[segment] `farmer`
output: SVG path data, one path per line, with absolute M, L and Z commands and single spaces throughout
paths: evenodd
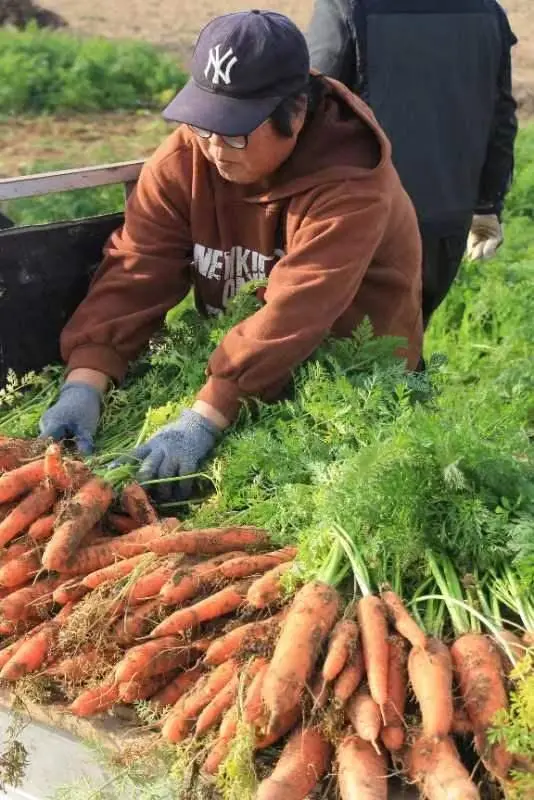
M 42 416 L 41 435 L 56 438 L 72 435 L 83 453 L 91 451 L 104 393 L 111 382 L 121 383 L 129 366 L 163 322 L 165 313 L 194 288 L 198 310 L 205 314 L 220 314 L 242 284 L 252 279 L 267 279 L 263 307 L 231 329 L 209 358 L 206 381 L 192 407 L 129 455 L 140 462 L 140 480 L 192 474 L 236 416 L 241 402 L 251 395 L 274 400 L 288 381 L 293 369 L 311 355 L 329 333 L 347 337 L 367 315 L 377 335 L 404 336 L 406 365 L 415 368 L 421 355 L 421 248 L 415 212 L 391 162 L 389 143 L 366 105 L 341 84 L 310 75 L 308 49 L 303 35 L 288 18 L 275 13 L 251 11 L 217 17 L 202 30 L 192 58 L 192 79 L 163 112 L 166 119 L 182 123 L 147 162 L 126 207 L 125 224 L 110 237 L 90 291 L 62 332 L 61 349 L 68 373 L 57 402 Z
M 511 89 L 511 48 L 516 42 L 502 7 L 494 0 L 316 0 L 308 37 L 312 67 L 343 82 L 369 104 L 392 143 L 393 161 L 418 213 L 423 245 L 423 314 L 425 327 L 453 284 L 465 251 L 470 259 L 491 258 L 503 240 L 501 217 L 504 199 L 512 178 L 514 146 L 517 129 L 516 108 Z

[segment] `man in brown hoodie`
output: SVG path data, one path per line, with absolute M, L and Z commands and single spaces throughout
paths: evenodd
M 202 30 L 193 56 L 191 80 L 164 111 L 165 118 L 183 123 L 147 162 L 126 207 L 125 224 L 109 238 L 103 260 L 87 296 L 62 332 L 61 346 L 68 373 L 58 401 L 42 416 L 41 435 L 57 438 L 72 434 L 82 452 L 91 452 L 103 395 L 111 381 L 121 382 L 129 366 L 163 322 L 166 312 L 194 289 L 199 310 L 207 315 L 221 312 L 242 284 L 253 279 L 267 279 L 263 308 L 230 330 L 208 361 L 206 382 L 192 407 L 130 455 L 140 461 L 140 479 L 192 474 L 214 445 L 220 432 L 233 423 L 242 400 L 252 395 L 273 400 L 289 380 L 292 370 L 309 356 L 329 333 L 347 337 L 367 315 L 377 335 L 404 336 L 407 367 L 415 368 L 421 355 L 421 249 L 415 212 L 392 164 L 389 142 L 366 105 L 338 82 L 310 74 L 309 55 L 304 36 L 287 17 L 271 12 L 253 11 L 230 14 L 215 19 Z M 179 482 L 182 497 L 190 491 L 189 482 Z

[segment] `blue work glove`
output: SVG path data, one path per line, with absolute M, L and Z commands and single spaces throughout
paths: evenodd
M 41 438 L 51 437 L 56 440 L 73 437 L 80 453 L 88 456 L 93 450 L 93 439 L 99 422 L 102 398 L 100 392 L 92 386 L 83 382 L 72 381 L 63 385 L 58 401 L 45 412 L 41 418 L 39 425 Z
M 134 450 L 122 461 L 136 459 L 142 462 L 136 479 L 141 482 L 157 479 L 168 479 L 177 476 L 186 476 L 198 471 L 199 465 L 215 445 L 220 429 L 212 422 L 198 413 L 190 409 L 182 412 L 177 422 L 164 426 L 144 444 Z M 148 487 L 159 500 L 167 500 L 172 498 L 187 499 L 192 492 L 192 480 L 156 485 Z

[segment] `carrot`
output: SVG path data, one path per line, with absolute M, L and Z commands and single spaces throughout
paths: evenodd
M 176 559 L 167 561 L 139 577 L 128 590 L 128 600 L 130 604 L 135 604 L 140 603 L 158 596 L 162 588 L 176 570 Z M 161 603 L 161 596 L 159 600 Z
M 45 462 L 43 458 L 23 465 L 4 474 L 0 478 L 0 503 L 6 503 L 16 499 L 38 486 L 45 477 Z
M 155 598 L 137 606 L 127 608 L 125 614 L 116 624 L 114 630 L 114 634 L 117 640 L 120 644 L 127 645 L 131 644 L 134 640 L 147 635 L 157 619 L 160 606 L 159 599 Z M 125 598 L 124 604 L 128 603 Z
M 447 647 L 437 639 L 429 639 L 426 649 L 417 647 L 411 649 L 408 661 L 408 672 L 413 689 L 421 710 L 423 728 L 423 732 L 426 736 L 446 737 L 451 730 L 453 714 L 452 683 L 453 674 L 451 656 Z
M 26 462 L 42 456 L 46 445 L 44 441 L 40 439 L 26 439 L 10 437 L 0 437 L 0 472 L 9 472 L 21 466 Z
M 362 688 L 349 699 L 346 708 L 346 714 L 353 727 L 356 734 L 362 739 L 372 744 L 375 750 L 380 753 L 377 742 L 381 732 L 382 724 L 380 709 L 370 695 L 367 688 Z
M 120 688 L 118 684 L 113 681 L 108 679 L 95 688 L 89 688 L 84 691 L 74 700 L 69 709 L 75 716 L 85 717 L 93 715 L 111 708 L 120 698 L 119 692 Z
M 49 623 L 46 621 L 38 624 L 26 634 L 22 636 L 14 642 L 0 650 L 0 669 L 2 669 L 8 662 L 20 649 L 25 643 L 29 637 L 35 634 Z
M 52 535 L 57 516 L 56 512 L 51 514 L 45 515 L 36 520 L 29 526 L 28 535 L 34 542 L 42 541 L 48 538 Z
M 135 481 L 124 486 L 121 495 L 121 505 L 124 511 L 140 526 L 156 523 L 158 519 L 157 513 L 153 507 L 145 490 Z
M 471 780 L 468 772 L 461 762 L 454 744 L 450 737 L 440 738 L 433 738 L 421 736 L 413 744 L 409 752 L 408 765 L 408 771 L 411 779 L 417 783 L 425 797 L 429 800 L 479 800 L 480 796 L 478 790 Z
M 107 518 L 112 528 L 119 534 L 126 534 L 132 532 L 140 527 L 137 522 L 130 517 L 125 515 L 108 512 Z
M 330 682 L 337 678 L 343 669 L 351 653 L 357 644 L 359 635 L 359 628 L 357 623 L 353 619 L 346 618 L 339 621 L 334 628 L 329 642 L 327 654 L 322 669 L 322 675 L 325 682 Z
M 52 593 L 62 581 L 55 579 L 46 579 L 37 582 L 30 586 L 19 589 L 9 595 L 0 602 L 0 614 L 4 619 L 16 622 L 28 620 L 34 616 L 43 613 L 53 605 Z
M 291 561 L 296 557 L 297 549 L 293 547 L 288 547 L 264 554 L 248 555 L 238 556 L 224 562 L 219 569 L 220 574 L 225 578 L 232 580 L 248 577 L 259 573 L 263 573 L 282 563 L 286 563 Z
M 513 757 L 502 746 L 488 747 L 485 737 L 486 730 L 491 726 L 493 718 L 497 712 L 508 708 L 508 700 L 502 674 L 503 670 L 502 660 L 496 645 L 488 637 L 481 634 L 471 633 L 459 637 L 451 647 L 451 655 L 465 708 L 475 734 L 475 743 L 490 771 L 502 779 L 506 777 L 512 765 Z
M 62 567 L 69 564 L 84 537 L 90 532 L 103 516 L 112 502 L 113 496 L 113 489 L 108 483 L 97 477 L 93 477 L 85 483 L 72 499 L 46 547 L 42 557 L 43 566 L 50 570 L 61 571 Z
M 187 736 L 192 722 L 204 708 L 232 678 L 238 668 L 237 663 L 231 659 L 218 667 L 204 678 L 197 682 L 190 692 L 178 701 L 163 725 L 162 732 L 163 737 L 173 743 L 181 741 Z
M 250 605 L 258 609 L 262 609 L 270 605 L 280 602 L 283 597 L 281 581 L 283 575 L 291 569 L 292 565 L 289 561 L 275 567 L 267 572 L 253 583 L 250 588 L 247 595 L 247 600 Z
M 205 663 L 212 665 L 218 665 L 236 654 L 249 641 L 260 639 L 265 636 L 270 629 L 281 621 L 282 615 L 277 615 L 266 620 L 248 623 L 237 627 L 220 637 L 214 640 L 208 649 L 205 656 Z
M 265 749 L 270 747 L 291 731 L 300 719 L 302 714 L 302 707 L 299 705 L 280 715 L 277 720 L 275 728 L 271 727 L 267 730 L 260 728 L 255 743 L 255 749 L 260 750 Z
M 387 784 L 387 765 L 384 757 L 373 749 L 372 745 L 356 736 L 345 736 L 338 746 L 336 755 L 338 770 L 338 781 L 341 800 L 387 800 L 388 793 Z
M 189 666 L 198 654 L 194 644 L 186 646 L 180 638 L 168 636 L 152 641 L 148 641 L 129 649 L 124 657 L 115 668 L 115 677 L 117 682 L 124 683 L 132 679 L 139 680 L 170 671 L 179 667 Z
M 145 557 L 141 554 L 128 559 L 122 560 L 89 574 L 82 579 L 82 584 L 90 589 L 95 589 L 103 583 L 107 581 L 116 581 L 130 574 L 142 560 Z
M 73 578 L 61 583 L 54 591 L 52 596 L 55 603 L 61 605 L 81 599 L 89 592 L 88 588 L 82 584 L 78 578 Z
M 388 685 L 388 700 L 384 710 L 384 727 L 381 733 L 381 739 L 386 748 L 393 752 L 401 748 L 404 742 L 404 712 L 407 690 L 407 655 L 405 639 L 400 636 L 391 635 L 389 639 Z
M 3 667 L 0 673 L 0 679 L 7 680 L 16 680 L 39 669 L 46 659 L 57 638 L 59 627 L 72 611 L 72 606 L 63 608 L 56 618 L 46 624 L 36 632 L 31 634 L 17 651 Z
M 77 682 L 90 677 L 101 656 L 96 650 L 90 649 L 73 656 L 62 659 L 48 667 L 44 672 L 49 676 L 67 681 Z
M 196 564 L 187 569 L 183 568 L 176 570 L 171 577 L 160 589 L 160 595 L 163 602 L 168 605 L 183 603 L 199 594 L 212 588 L 214 584 L 220 576 L 218 569 L 221 564 L 234 557 L 241 555 L 246 555 L 243 551 L 220 554 L 214 558 Z
M 473 728 L 466 711 L 464 707 L 459 705 L 454 707 L 454 712 L 451 730 L 452 734 L 464 736 L 473 733 Z
M 40 558 L 36 552 L 30 552 L 8 561 L 4 566 L 0 567 L 0 586 L 10 588 L 21 587 L 37 574 L 41 567 Z
M 85 575 L 112 564 L 120 557 L 127 558 L 149 551 L 149 542 L 163 535 L 168 528 L 173 524 L 174 520 L 164 520 L 157 524 L 142 527 L 122 536 L 112 538 L 107 542 L 80 549 L 75 555 L 70 564 L 62 569 L 62 574 L 79 575 Z
M 343 707 L 357 688 L 362 680 L 365 673 L 365 669 L 363 661 L 363 657 L 361 649 L 358 646 L 353 652 L 345 666 L 335 681 L 333 691 L 334 699 L 337 706 Z
M 168 706 L 174 706 L 197 682 L 203 673 L 202 667 L 198 665 L 186 671 L 181 673 L 163 688 L 151 697 L 151 704 L 161 710 Z
M 238 711 L 237 706 L 233 705 L 226 713 L 224 717 L 219 730 L 218 737 L 215 742 L 210 748 L 209 754 L 203 764 L 201 770 L 202 774 L 207 776 L 214 775 L 228 754 L 237 731 L 238 717 Z
M 236 610 L 243 602 L 246 595 L 247 584 L 236 584 L 225 587 L 218 592 L 203 599 L 191 606 L 176 611 L 155 627 L 151 633 L 151 637 L 157 637 L 180 633 L 189 629 L 195 628 L 202 623 L 219 617 Z
M 381 597 L 391 621 L 398 633 L 410 642 L 413 647 L 418 647 L 425 648 L 427 643 L 427 636 L 417 624 L 406 608 L 398 594 L 391 590 L 381 591 Z
M 329 685 L 323 680 L 321 675 L 318 673 L 309 688 L 309 692 L 313 701 L 312 713 L 325 708 L 328 702 L 330 693 L 329 690 Z
M 245 723 L 254 724 L 261 718 L 263 711 L 263 704 L 262 695 L 263 683 L 268 666 L 268 661 L 263 658 L 256 674 L 252 680 L 246 694 L 243 709 L 243 716 Z
M 60 445 L 56 443 L 52 443 L 46 449 L 44 457 L 44 469 L 46 477 L 50 480 L 53 486 L 60 491 L 64 491 L 72 487 L 72 479 L 63 462 L 62 454 Z
M 278 641 L 263 684 L 263 699 L 270 717 L 269 728 L 274 730 L 280 717 L 299 704 L 306 682 L 310 678 L 322 646 L 334 624 L 339 608 L 340 599 L 337 592 L 330 586 L 317 580 L 304 585 L 296 594 L 283 624 Z
M 357 615 L 360 626 L 363 656 L 370 692 L 372 697 L 380 708 L 382 713 L 388 698 L 388 631 L 385 607 L 381 599 L 373 595 L 365 595 L 359 601 L 357 607 Z
M 330 763 L 331 755 L 331 745 L 318 729 L 298 727 L 290 736 L 271 775 L 260 783 L 256 796 L 257 800 L 304 800 L 327 771 Z
M 230 527 L 228 528 L 216 528 L 182 531 L 172 534 L 153 542 L 150 549 L 158 555 L 166 555 L 171 553 L 180 552 L 192 555 L 196 554 L 213 555 L 240 549 L 254 549 L 263 547 L 269 544 L 268 533 L 254 528 L 241 527 Z
M 168 673 L 153 676 L 140 680 L 131 680 L 128 682 L 119 684 L 119 697 L 122 702 L 127 703 L 131 703 L 150 698 L 165 687 L 169 682 L 170 678 Z
M 47 512 L 53 505 L 56 499 L 56 490 L 50 485 L 43 484 L 35 486 L 27 497 L 23 498 L 20 502 L 0 524 L 0 547 L 4 546 L 10 541 L 27 528 L 43 514 Z
M 218 693 L 205 707 L 198 716 L 194 731 L 194 736 L 199 736 L 203 734 L 217 723 L 225 712 L 232 706 L 236 698 L 239 686 L 239 677 L 236 672 L 232 677 Z

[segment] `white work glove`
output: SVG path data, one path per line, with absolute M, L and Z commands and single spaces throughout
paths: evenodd
M 477 214 L 473 216 L 472 223 L 467 242 L 466 256 L 470 261 L 488 259 L 494 256 L 498 248 L 503 242 L 503 230 L 497 215 L 493 214 Z

